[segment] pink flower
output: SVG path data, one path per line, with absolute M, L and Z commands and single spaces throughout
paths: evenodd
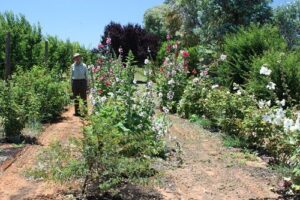
M 101 69 L 100 66 L 95 66 L 97 67 L 92 68 L 92 72 L 95 73 L 99 71 Z
M 184 58 L 189 57 L 189 52 L 185 51 L 184 52 L 183 50 L 182 55 Z
M 105 47 L 101 42 L 98 46 L 98 49 L 104 48 Z
M 109 45 L 111 44 L 111 39 L 112 38 L 108 37 L 106 39 L 106 44 Z
M 172 39 L 171 38 L 170 34 L 167 34 L 166 39 L 168 40 Z

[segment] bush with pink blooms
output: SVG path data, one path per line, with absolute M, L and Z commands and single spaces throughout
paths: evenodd
M 174 43 L 176 44 L 169 43 L 166 47 L 167 56 L 165 58 L 163 63 L 157 76 L 157 91 L 160 105 L 161 109 L 170 111 L 171 113 L 175 113 L 177 109 L 177 105 L 181 98 L 183 94 L 184 89 L 186 85 L 189 71 L 189 52 L 184 50 L 180 50 L 179 43 Z

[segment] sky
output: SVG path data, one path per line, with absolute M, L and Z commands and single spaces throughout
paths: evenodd
M 125 25 L 131 23 L 143 25 L 143 16 L 146 10 L 155 6 L 162 4 L 164 0 L 94 0 L 0 0 L 0 12 L 11 11 L 16 14 L 23 14 L 30 23 L 35 24 L 40 23 L 43 34 L 55 36 L 63 40 L 69 39 L 72 41 L 76 41 L 90 49 L 97 46 L 103 33 L 104 27 L 112 21 Z M 288 0 L 273 0 L 273 6 L 281 5 L 288 2 Z

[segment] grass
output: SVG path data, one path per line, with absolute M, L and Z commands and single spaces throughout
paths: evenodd
M 190 122 L 195 123 L 205 128 L 207 128 L 211 127 L 211 121 L 209 119 L 198 117 L 200 116 L 195 115 L 191 115 L 189 119 Z
M 243 148 L 247 147 L 247 145 L 246 141 L 245 141 L 240 138 L 236 136 L 233 136 L 225 134 L 226 135 L 221 136 L 223 137 L 223 143 L 225 147 L 241 148 Z

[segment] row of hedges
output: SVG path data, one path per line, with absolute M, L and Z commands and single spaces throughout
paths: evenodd
M 25 71 L 20 67 L 13 75 L 11 80 L 7 81 L 2 81 L 0 85 L 0 115 L 3 121 L 6 136 L 9 140 L 19 136 L 26 123 L 39 122 L 43 122 L 56 119 L 63 110 L 65 105 L 69 103 L 68 86 L 69 84 L 59 79 L 55 73 L 43 67 L 35 66 L 30 70 Z
M 87 60 L 87 62 L 90 62 L 91 53 L 77 43 L 73 43 L 69 41 L 64 42 L 56 37 L 50 36 L 44 36 L 42 33 L 42 29 L 40 25 L 31 25 L 23 15 L 15 15 L 10 12 L 0 13 L 0 78 L 3 78 L 5 59 L 5 45 L 6 35 L 9 31 L 11 35 L 11 63 L 14 72 L 17 68 L 17 66 L 22 66 L 23 69 L 29 69 L 35 65 L 45 65 L 51 69 L 53 68 L 58 69 L 62 72 L 66 72 L 71 64 L 72 60 L 72 55 L 76 52 L 80 52 Z M 48 41 L 48 57 L 47 62 L 45 62 L 45 41 Z

